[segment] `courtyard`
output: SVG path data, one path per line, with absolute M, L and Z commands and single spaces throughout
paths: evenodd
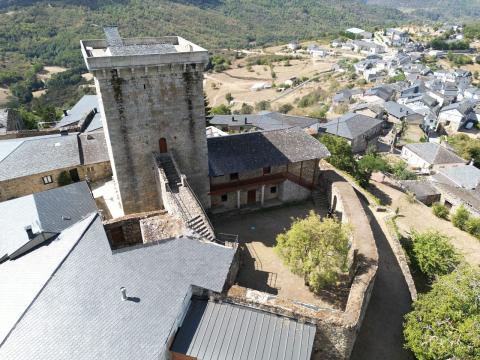
M 327 208 L 317 208 L 311 200 L 297 204 L 261 210 L 245 214 L 235 214 L 213 217 L 213 224 L 218 233 L 225 233 L 238 234 L 241 264 L 236 283 L 240 286 L 276 295 L 280 298 L 287 298 L 300 303 L 324 309 L 343 309 L 348 296 L 349 288 L 345 286 L 332 289 L 324 290 L 318 296 L 312 293 L 305 284 L 302 277 L 294 274 L 283 264 L 281 259 L 275 252 L 276 236 L 290 227 L 294 218 L 303 218 L 308 215 L 309 211 L 314 210 L 322 216 L 326 215 Z

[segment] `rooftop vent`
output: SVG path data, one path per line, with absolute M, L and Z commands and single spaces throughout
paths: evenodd
M 68 116 L 68 111 L 64 109 L 63 112 L 64 116 Z
M 69 216 L 62 216 L 62 220 L 65 220 L 63 221 L 67 220 L 71 220 L 71 217 Z
M 121 287 L 120 289 L 121 293 L 121 300 L 124 301 L 128 300 L 127 294 L 126 293 L 126 289 L 125 287 Z

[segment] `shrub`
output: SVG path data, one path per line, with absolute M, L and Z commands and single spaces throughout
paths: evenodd
M 480 238 L 480 218 L 476 217 L 472 217 L 466 221 L 466 230 L 472 235 L 478 238 Z
M 442 204 L 437 202 L 432 205 L 432 211 L 434 215 L 440 218 L 444 219 L 448 219 L 449 214 L 449 210 L 446 206 Z
M 407 165 L 403 161 L 399 161 L 393 165 L 391 169 L 393 176 L 396 180 L 414 180 L 418 177 L 417 176 L 414 172 L 410 171 L 407 169 Z
M 302 275 L 312 291 L 317 293 L 324 287 L 335 284 L 338 280 L 341 274 L 346 272 L 348 267 L 349 236 L 350 232 L 349 228 L 341 224 L 338 220 L 328 218 L 322 219 L 312 211 L 304 220 L 299 218 L 295 219 L 290 229 L 285 232 L 278 235 L 275 250 L 292 272 L 298 275 Z
M 329 134 L 324 134 L 319 137 L 320 142 L 326 146 L 329 151 L 331 155 L 328 159 L 328 162 L 338 169 L 352 173 L 355 168 L 355 163 L 352 152 L 351 146 L 345 139 Z
M 282 104 L 278 109 L 279 112 L 282 113 L 286 114 L 287 113 L 293 109 L 293 105 L 292 105 L 288 103 L 284 104 Z
M 271 105 L 270 102 L 266 101 L 267 100 L 263 100 L 255 104 L 255 110 L 258 111 L 264 111 L 269 110 L 271 109 Z
M 419 296 L 418 300 L 414 302 L 412 311 L 405 316 L 404 333 L 407 348 L 413 352 L 417 359 L 422 360 L 454 359 L 471 360 L 480 358 L 480 308 L 478 300 L 480 296 L 480 270 L 469 266 L 462 266 L 450 274 L 440 277 L 434 283 L 430 292 Z
M 215 107 L 214 106 L 211 110 L 211 115 L 227 115 L 231 114 L 231 110 L 227 105 L 223 104 L 220 105 Z
M 63 186 L 71 184 L 73 182 L 68 172 L 66 171 L 62 171 L 59 175 L 57 181 L 59 185 L 59 186 Z
M 451 220 L 454 226 L 460 229 L 465 231 L 467 222 L 469 220 L 470 216 L 470 215 L 467 209 L 462 205 L 458 207 L 454 214 L 451 216 Z
M 433 279 L 437 276 L 448 274 L 454 270 L 459 263 L 461 258 L 450 243 L 449 238 L 436 231 L 428 231 L 421 233 L 413 231 L 411 236 L 412 240 L 412 248 L 415 261 L 420 269 L 428 278 Z

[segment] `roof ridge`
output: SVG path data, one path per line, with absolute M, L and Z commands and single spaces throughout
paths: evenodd
M 0 159 L 0 163 L 1 163 L 14 153 L 17 149 L 25 143 L 25 140 L 22 140 L 16 147 L 12 149 L 13 150 L 9 152 L 9 154 L 4 157 L 5 158 Z

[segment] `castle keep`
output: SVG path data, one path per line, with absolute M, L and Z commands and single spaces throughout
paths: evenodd
M 96 90 L 99 95 L 99 107 L 103 116 L 104 126 L 113 173 L 124 213 L 127 214 L 158 209 L 161 205 L 162 198 L 158 196 L 152 160 L 152 152 L 168 153 L 173 156 L 181 171 L 188 178 L 193 190 L 205 207 L 210 207 L 207 145 L 205 133 L 205 120 L 203 90 L 203 70 L 208 60 L 208 54 L 206 50 L 180 37 L 144 38 L 122 39 L 116 27 L 105 28 L 106 40 L 81 40 L 81 49 L 88 69 L 95 77 Z

